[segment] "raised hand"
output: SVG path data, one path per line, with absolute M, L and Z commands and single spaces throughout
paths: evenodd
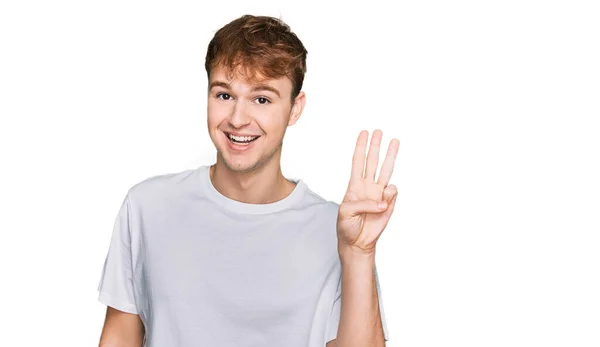
M 340 252 L 349 250 L 354 253 L 369 254 L 374 253 L 376 242 L 387 225 L 393 211 L 397 195 L 397 187 L 388 184 L 392 174 L 396 157 L 399 147 L 399 139 L 392 139 L 388 148 L 387 154 L 376 182 L 375 178 L 379 159 L 379 152 L 382 135 L 381 130 L 375 130 L 371 140 L 365 168 L 365 158 L 369 132 L 363 129 L 358 137 L 352 163 L 352 168 L 350 180 L 347 191 L 343 200 L 339 207 L 337 222 L 338 248 Z M 383 207 L 378 203 L 383 202 Z

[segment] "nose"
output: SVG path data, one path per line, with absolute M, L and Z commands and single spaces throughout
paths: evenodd
M 232 127 L 239 128 L 243 127 L 251 122 L 251 117 L 249 116 L 245 107 L 242 103 L 236 102 L 231 113 L 229 117 L 229 122 Z

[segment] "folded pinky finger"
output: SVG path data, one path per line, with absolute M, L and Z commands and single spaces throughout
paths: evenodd
M 384 190 L 383 199 L 389 203 L 391 202 L 392 198 L 397 195 L 398 192 L 396 187 L 393 185 L 388 185 Z

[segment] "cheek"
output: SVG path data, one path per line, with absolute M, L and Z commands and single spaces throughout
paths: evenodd
M 226 117 L 227 112 L 221 107 L 218 106 L 220 105 L 215 105 L 210 102 L 209 101 L 207 108 L 207 120 L 209 128 L 213 128 L 218 126 L 225 120 L 227 116 Z
M 260 110 L 263 112 L 257 112 L 255 119 L 258 125 L 268 134 L 282 134 L 287 126 L 289 118 L 287 110 L 281 108 L 277 108 L 273 107 L 268 110 Z

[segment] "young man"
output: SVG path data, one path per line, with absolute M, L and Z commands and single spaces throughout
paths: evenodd
M 280 160 L 285 130 L 299 119 L 305 104 L 305 94 L 301 91 L 306 65 L 307 50 L 286 24 L 276 18 L 245 15 L 233 21 L 218 31 L 209 45 L 206 60 L 208 79 L 208 131 L 217 151 L 217 163 L 180 172 L 151 177 L 130 188 L 118 213 L 99 285 L 99 300 L 108 306 L 99 346 L 257 346 L 320 347 L 383 346 L 388 335 L 375 265 L 375 243 L 386 226 L 394 207 L 397 191 L 389 182 L 399 144 L 397 139 L 392 140 L 380 173 L 375 182 L 382 131 L 375 130 L 367 156 L 368 131 L 361 131 L 357 141 L 347 193 L 340 205 L 324 199 L 312 191 L 299 179 L 287 179 L 282 175 Z

